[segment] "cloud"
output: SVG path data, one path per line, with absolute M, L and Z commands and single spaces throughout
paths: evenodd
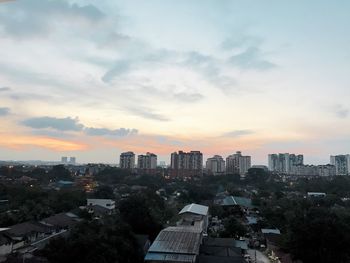
M 229 63 L 242 69 L 268 70 L 277 66 L 273 63 L 263 58 L 263 55 L 260 49 L 256 47 L 249 47 L 244 51 L 236 55 L 231 56 L 228 61 L 229 61 Z
M 194 93 L 178 92 L 180 93 L 175 93 L 174 92 L 173 97 L 181 102 L 196 102 L 201 100 L 205 97 L 202 94 L 198 93 Z
M 39 117 L 35 118 L 32 118 L 22 121 L 22 125 L 36 129 L 33 133 L 40 135 L 45 135 L 53 137 L 66 137 L 66 135 L 73 136 L 71 133 L 66 134 L 65 132 L 82 132 L 87 135 L 92 136 L 110 136 L 123 137 L 132 135 L 136 135 L 139 131 L 136 129 L 131 129 L 125 128 L 113 129 L 101 128 L 87 127 L 79 122 L 79 118 L 74 118 L 68 117 L 64 118 L 46 117 Z
M 74 118 L 74 119 L 70 117 L 64 118 L 60 118 L 50 117 L 44 116 L 46 117 L 41 117 L 31 118 L 23 121 L 22 124 L 29 127 L 37 129 L 44 129 L 49 128 L 60 131 L 81 131 L 84 127 L 83 125 L 79 123 L 79 119 L 78 118 Z
M 6 92 L 11 90 L 11 88 L 9 87 L 0 87 L 0 92 Z
M 131 107 L 127 107 L 126 110 L 131 113 L 137 116 L 143 117 L 148 119 L 162 121 L 168 121 L 170 120 L 166 117 L 160 114 L 152 112 L 152 110 L 146 107 L 139 107 L 135 108 Z
M 251 130 L 233 130 L 235 131 L 231 131 L 223 134 L 222 137 L 228 137 L 235 138 L 247 135 L 253 134 L 255 132 Z
M 94 6 L 92 5 L 84 5 L 70 4 L 65 1 L 53 1 L 31 0 L 27 0 L 25 1 L 17 1 L 7 5 L 2 8 L 2 12 L 0 12 L 0 22 L 5 33 L 10 36 L 17 38 L 24 38 L 46 36 L 52 32 L 56 25 L 68 23 L 71 26 L 81 22 L 95 23 L 99 21 L 104 17 L 104 13 Z
M 228 51 L 233 49 L 238 48 L 250 46 L 258 46 L 262 43 L 262 39 L 256 36 L 248 35 L 237 35 L 237 36 L 229 38 L 223 41 L 221 45 L 221 48 Z
M 5 116 L 9 114 L 10 113 L 10 109 L 6 107 L 0 107 L 0 116 Z
M 132 129 L 122 128 L 111 130 L 113 129 L 99 128 L 95 128 L 89 127 L 91 128 L 85 128 L 84 131 L 87 135 L 94 136 L 110 136 L 123 137 L 132 135 L 136 135 L 138 132 L 138 130 L 136 129 Z
M 106 83 L 107 83 L 111 82 L 114 78 L 126 73 L 128 73 L 131 69 L 132 63 L 131 61 L 123 60 L 119 60 L 114 63 L 114 65 L 102 76 L 101 80 Z
M 334 112 L 336 116 L 342 119 L 344 119 L 348 117 L 350 112 L 349 109 L 345 108 L 343 105 L 339 105 L 339 104 L 334 107 Z

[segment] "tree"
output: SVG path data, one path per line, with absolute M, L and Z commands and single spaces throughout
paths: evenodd
M 134 233 L 139 234 L 146 234 L 150 236 L 151 240 L 155 239 L 155 238 L 162 228 L 162 226 L 152 213 L 151 208 L 145 203 L 151 202 L 140 195 L 134 195 L 125 200 L 121 201 L 119 205 L 119 209 L 121 216 L 124 221 L 129 223 Z
M 286 239 L 286 246 L 295 257 L 306 263 L 311 262 L 328 263 L 339 262 L 337 263 L 349 262 L 350 256 L 349 248 L 350 244 L 350 228 L 345 219 L 338 216 L 329 210 L 324 208 L 312 208 L 305 215 L 299 214 L 291 223 Z
M 52 240 L 44 249 L 40 254 L 46 257 L 52 263 L 70 262 L 83 263 L 134 263 L 143 262 L 143 258 L 141 254 L 136 241 L 129 226 L 118 217 L 107 217 L 102 224 L 98 221 L 87 222 L 85 221 L 81 223 L 75 228 L 67 239 L 60 238 Z
M 113 191 L 113 190 L 110 186 L 106 185 L 102 185 L 98 187 L 93 194 L 94 198 L 107 199 L 114 199 L 115 197 Z
M 238 238 L 244 236 L 247 232 L 247 228 L 236 219 L 234 217 L 230 217 L 224 224 L 225 230 L 220 233 L 220 237 L 231 238 Z
M 70 172 L 63 166 L 65 165 L 55 165 L 57 166 L 53 166 L 51 170 L 49 171 L 48 175 L 50 179 L 57 180 L 57 181 L 60 180 L 72 181 L 73 179 Z

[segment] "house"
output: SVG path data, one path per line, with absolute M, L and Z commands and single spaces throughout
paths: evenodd
M 2 233 L 10 228 L 0 228 L 0 256 L 6 255 L 11 253 L 12 251 L 13 241 L 6 235 Z
M 279 235 L 281 234 L 279 229 L 261 229 L 261 231 L 264 235 L 271 234 Z
M 198 262 L 200 247 L 204 235 L 207 235 L 208 219 L 208 212 L 209 208 L 206 206 L 195 204 L 188 204 L 179 213 L 181 219 L 176 226 L 166 228 L 161 231 L 156 238 L 149 249 L 145 257 L 145 262 L 156 263 L 154 262 L 185 263 L 193 263 Z
M 142 251 L 141 251 L 143 254 L 144 257 L 146 255 L 151 245 L 151 243 L 149 239 L 149 236 L 147 235 L 135 235 L 136 239 L 137 242 Z
M 54 188 L 59 189 L 64 189 L 71 188 L 73 187 L 75 183 L 71 181 L 60 180 L 56 183 L 56 187 Z
M 308 192 L 307 195 L 307 197 L 312 198 L 312 197 L 317 198 L 319 198 L 326 197 L 326 193 L 322 192 Z
M 192 227 L 179 227 L 168 227 L 162 230 L 152 244 L 147 253 L 145 257 L 145 262 L 154 263 L 163 262 L 167 262 L 171 263 L 175 262 L 180 263 L 195 263 L 199 254 L 200 245 L 202 238 L 202 230 Z
M 99 205 L 88 206 L 88 213 L 92 215 L 94 218 L 98 219 L 104 217 L 106 215 L 110 215 L 112 214 L 114 210 L 109 209 Z
M 51 235 L 51 234 L 55 232 L 55 231 L 52 227 L 48 226 L 35 222 L 26 222 L 24 223 L 18 224 L 11 226 L 6 230 L 2 232 L 6 237 L 10 238 L 12 243 L 12 247 L 11 252 L 20 248 L 24 246 L 32 243 L 39 240 Z
M 181 219 L 178 223 L 178 225 L 185 226 L 192 226 L 194 227 L 202 230 L 205 235 L 207 233 L 208 223 L 208 212 L 209 208 L 210 207 L 197 204 L 192 203 L 192 204 L 187 205 L 178 213 L 181 217 Z
M 246 219 L 248 223 L 248 225 L 256 225 L 258 222 L 258 218 L 257 218 L 253 216 L 246 216 Z
M 203 243 L 200 248 L 199 263 L 241 263 L 245 262 L 243 255 L 248 248 L 248 247 L 245 241 L 238 241 L 231 238 L 204 238 Z
M 115 208 L 115 201 L 114 201 L 110 199 L 87 199 L 87 206 L 89 207 L 97 205 L 107 209 L 110 210 L 114 210 Z
M 56 230 L 69 229 L 70 229 L 80 221 L 79 217 L 76 215 L 72 213 L 59 213 L 47 218 L 41 220 L 40 223 L 47 226 L 55 228 Z
M 244 208 L 248 208 L 250 209 L 254 208 L 254 207 L 250 198 L 241 197 L 237 196 L 225 196 L 221 197 L 218 197 L 215 201 L 216 204 L 224 207 L 237 206 Z

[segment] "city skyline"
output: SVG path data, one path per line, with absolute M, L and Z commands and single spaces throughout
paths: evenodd
M 348 77 L 350 65 L 350 35 L 346 33 L 350 25 L 349 2 L 343 0 L 331 5 L 329 1 L 296 1 L 285 3 L 276 0 L 267 5 L 259 1 L 169 1 L 85 1 L 81 0 L 59 1 L 28 0 L 3 2 L 0 6 L 0 160 L 58 160 L 62 156 L 76 156 L 79 162 L 98 162 L 115 163 L 121 152 L 130 151 L 137 153 L 155 152 L 159 161 L 169 161 L 170 153 L 181 149 L 185 151 L 196 150 L 203 152 L 204 159 L 217 154 L 225 156 L 241 151 L 252 157 L 252 164 L 267 164 L 267 154 L 289 152 L 304 153 L 306 163 L 322 164 L 329 163 L 330 155 L 347 154 L 349 150 L 350 112 L 347 103 L 350 93 Z

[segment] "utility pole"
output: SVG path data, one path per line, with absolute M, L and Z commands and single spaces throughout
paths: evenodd
M 257 259 L 256 250 L 255 248 L 255 263 L 257 263 Z

